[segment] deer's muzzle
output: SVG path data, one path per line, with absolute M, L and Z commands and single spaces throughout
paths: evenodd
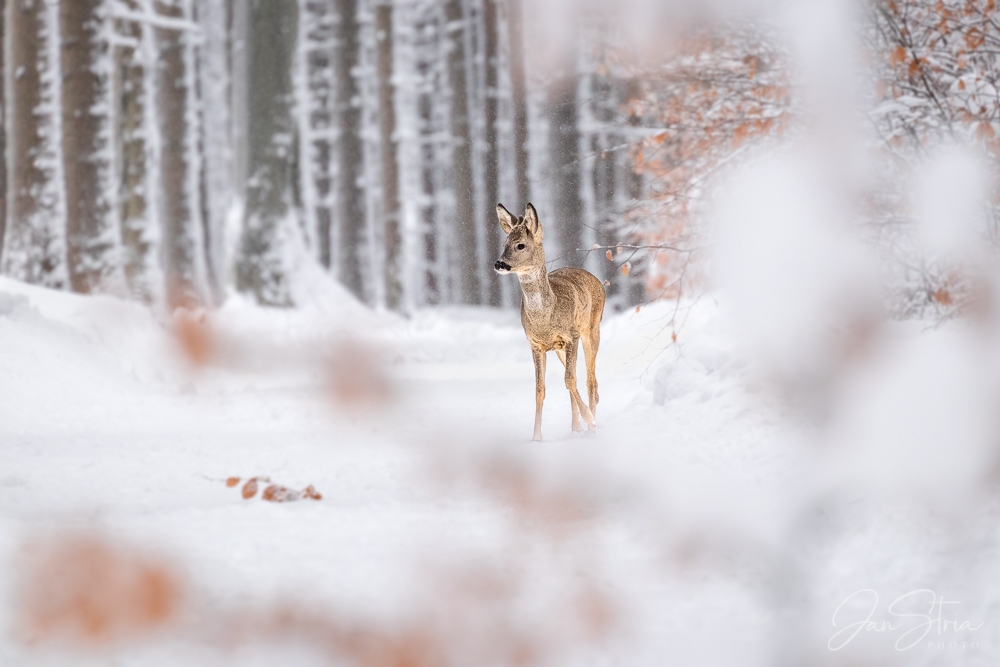
M 509 273 L 511 269 L 510 265 L 509 265 L 501 260 L 497 260 L 494 266 L 495 271 L 500 274 Z

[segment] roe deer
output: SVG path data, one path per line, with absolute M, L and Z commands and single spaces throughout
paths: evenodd
M 605 300 L 604 287 L 600 280 L 585 270 L 574 268 L 562 268 L 548 273 L 546 269 L 542 230 L 535 208 L 528 203 L 523 217 L 515 217 L 501 205 L 497 204 L 497 213 L 502 229 L 507 235 L 503 253 L 494 266 L 498 274 L 517 273 L 522 290 L 521 320 L 534 359 L 536 407 L 533 440 L 541 440 L 541 417 L 545 391 L 546 352 L 554 349 L 565 368 L 565 383 L 570 395 L 572 407 L 572 429 L 579 432 L 581 413 L 590 431 L 594 430 L 598 397 L 595 363 L 600 340 L 600 326 Z M 578 343 L 582 339 L 586 363 L 589 406 L 584 403 L 577 389 L 576 370 Z

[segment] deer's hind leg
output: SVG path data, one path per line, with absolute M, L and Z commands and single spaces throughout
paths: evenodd
M 593 415 L 590 409 L 583 401 L 577 389 L 576 367 L 578 347 L 578 338 L 573 338 L 565 350 L 565 378 L 566 386 L 570 393 L 573 410 L 573 430 L 580 430 L 578 415 L 582 416 L 587 425 L 589 430 L 594 430 L 595 424 Z
M 596 409 L 599 401 L 598 386 L 595 367 L 596 363 L 596 356 L 598 351 L 600 340 L 600 331 L 599 325 L 593 327 L 587 334 L 582 336 L 582 341 L 587 373 L 587 388 L 590 411 L 596 420 Z
M 574 432 L 582 431 L 580 420 L 580 413 L 578 405 L 575 399 L 574 400 L 571 390 L 571 398 L 572 420 L 571 427 Z M 556 353 L 560 361 L 568 373 L 567 357 L 565 349 L 557 349 Z M 575 365 L 574 367 L 574 375 L 573 386 L 576 387 L 575 374 Z

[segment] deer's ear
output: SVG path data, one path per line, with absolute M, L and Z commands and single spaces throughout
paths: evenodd
M 517 220 L 502 204 L 498 203 L 496 209 L 497 214 L 501 227 L 506 234 L 510 234 Z
M 528 203 L 525 210 L 524 219 L 525 225 L 528 231 L 538 240 L 542 240 L 542 229 L 538 217 L 537 212 L 531 203 Z

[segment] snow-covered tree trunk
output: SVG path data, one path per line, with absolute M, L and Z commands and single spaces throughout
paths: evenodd
M 620 240 L 619 221 L 615 213 L 618 198 L 616 192 L 619 173 L 615 148 L 617 144 L 624 143 L 624 137 L 611 133 L 617 102 L 615 87 L 606 66 L 598 66 L 598 71 L 591 76 L 591 114 L 595 126 L 591 132 L 589 150 L 593 155 L 590 187 L 593 194 L 592 205 L 592 214 L 597 232 L 597 243 L 603 246 L 611 246 Z M 603 251 L 597 255 L 599 260 L 597 275 L 608 284 L 606 289 L 608 301 L 615 302 L 621 291 L 621 282 L 624 277 L 616 268 L 616 263 L 604 259 Z
M 575 16 L 566 19 L 575 24 L 567 30 L 571 36 L 555 80 L 550 86 L 548 97 L 550 175 L 553 195 L 551 217 L 561 253 L 569 265 L 576 265 L 580 258 L 575 251 L 583 247 L 582 226 L 583 205 L 581 197 L 579 133 L 577 107 L 577 29 Z
M 109 0 L 74 0 L 60 3 L 63 130 L 63 148 L 66 196 L 67 261 L 71 287 L 75 292 L 123 291 L 119 230 L 112 170 L 113 149 L 111 131 L 111 73 L 112 63 L 110 49 L 111 21 Z
M 419 254 L 421 301 L 429 305 L 440 304 L 443 298 L 444 280 L 441 270 L 442 245 L 438 228 L 440 207 L 438 203 L 439 193 L 439 156 L 440 114 L 436 113 L 440 78 L 440 24 L 437 9 L 434 5 L 423 4 L 416 6 L 415 17 L 416 24 L 414 50 L 415 55 L 416 131 L 418 147 L 414 167 L 418 172 L 419 202 L 417 220 L 418 239 L 414 246 Z
M 2 251 L 6 222 L 7 177 L 6 152 L 6 131 L 8 106 L 3 94 L 8 76 L 5 70 L 6 58 L 5 48 L 0 44 L 0 251 Z M 3 39 L 5 26 L 6 0 L 0 0 L 0 39 Z
M 244 227 L 237 269 L 237 285 L 240 290 L 253 293 L 260 303 L 278 306 L 292 306 L 291 273 L 294 268 L 298 229 L 294 211 L 295 143 L 293 67 L 296 53 L 298 11 L 296 4 L 277 3 L 272 0 L 251 0 L 249 4 L 247 91 L 247 179 L 245 189 Z
M 7 222 L 0 264 L 4 273 L 23 281 L 59 288 L 67 285 L 62 169 L 61 122 L 59 116 L 58 19 L 55 8 L 36 0 L 8 0 L 5 24 L 6 74 L 5 78 L 7 161 L 9 180 L 7 203 Z
M 643 194 L 643 178 L 635 169 L 630 154 L 626 151 L 619 151 L 619 171 L 624 186 L 617 189 L 620 197 L 616 209 L 624 212 L 629 205 L 639 200 Z M 619 281 L 623 293 L 619 295 L 617 301 L 627 306 L 638 304 L 645 301 L 645 287 L 642 280 Z M 641 88 L 638 81 L 629 79 L 619 85 L 619 106 L 625 106 L 632 100 L 639 99 L 641 94 Z M 634 129 L 640 125 L 640 119 L 633 114 L 626 124 Z
M 357 0 L 336 0 L 337 23 L 334 62 L 337 93 L 336 112 L 338 131 L 336 146 L 338 171 L 335 215 L 336 231 L 336 269 L 340 281 L 359 299 L 367 300 L 361 262 L 362 254 L 366 241 L 366 220 L 365 189 L 362 181 L 364 173 L 364 149 L 362 135 L 362 111 L 356 70 L 360 60 L 360 44 Z
M 239 215 L 234 215 L 230 225 L 242 227 L 242 210 L 245 198 L 244 188 L 247 180 L 247 122 L 248 82 L 247 67 L 248 63 L 247 44 L 249 31 L 248 4 L 245 0 L 227 0 L 230 8 L 230 65 L 231 77 L 230 106 L 232 110 L 230 135 L 233 147 L 232 175 L 234 186 L 234 207 Z M 226 239 L 231 243 L 229 251 L 238 256 L 236 233 Z
M 403 302 L 403 269 L 402 254 L 403 250 L 399 196 L 399 168 L 397 140 L 395 136 L 396 128 L 395 87 L 393 79 L 393 9 L 392 0 L 383 0 L 376 7 L 377 64 L 379 83 L 379 107 L 382 180 L 382 206 L 384 242 L 384 274 L 386 306 L 392 310 L 400 310 Z
M 334 199 L 333 194 L 334 97 L 335 89 L 332 58 L 334 46 L 334 13 L 333 0 L 304 0 L 302 24 L 300 28 L 301 47 L 304 63 L 306 91 L 304 95 L 301 132 L 303 149 L 303 185 L 307 215 L 315 237 L 315 254 L 322 266 L 330 270 L 333 262 L 332 252 L 333 246 L 332 232 Z
M 462 0 L 448 0 L 445 4 L 445 16 L 448 46 L 447 55 L 447 67 L 450 92 L 450 122 L 452 149 L 452 168 L 454 207 L 452 233 L 454 237 L 454 254 L 449 257 L 457 284 L 457 297 L 461 303 L 476 304 L 481 302 L 481 282 L 477 265 L 476 216 L 472 160 L 472 143 L 468 102 L 469 92 L 468 88 L 465 39 L 466 24 Z
M 219 303 L 223 299 L 227 271 L 225 231 L 233 187 L 232 170 L 233 154 L 229 129 L 231 116 L 230 109 L 228 49 L 228 18 L 226 5 L 218 0 L 196 0 L 197 20 L 202 35 L 197 52 L 197 85 L 200 117 L 201 189 L 201 213 L 205 243 L 207 278 L 214 300 Z
M 526 75 L 523 40 L 523 11 L 522 0 L 507 0 L 510 81 L 511 85 L 511 99 L 513 110 L 514 167 L 517 199 L 516 207 L 524 207 L 530 200 L 529 161 L 528 144 L 528 113 Z
M 126 42 L 117 48 L 114 98 L 120 108 L 116 118 L 121 191 L 119 195 L 123 264 L 128 290 L 132 297 L 150 304 L 162 298 L 162 276 L 157 258 L 160 237 L 152 196 L 155 185 L 149 177 L 151 153 L 150 139 L 152 103 L 154 92 L 150 71 L 153 60 L 150 50 L 151 33 L 147 24 L 131 20 L 119 20 L 117 29 Z M 132 11 L 140 11 L 143 7 L 135 0 L 129 0 L 123 4 Z
M 168 302 L 173 307 L 191 307 L 204 304 L 207 298 L 205 256 L 199 190 L 200 157 L 197 150 L 197 114 L 194 107 L 193 30 L 197 27 L 191 21 L 192 14 L 189 0 L 156 0 L 155 7 L 160 15 L 171 21 L 172 25 L 156 23 L 155 34 L 159 59 L 157 88 L 161 139 L 160 162 L 165 280 Z
M 488 304 L 495 306 L 502 305 L 502 289 L 499 277 L 492 268 L 492 258 L 499 255 L 502 244 L 499 225 L 493 210 L 498 201 L 500 176 L 499 172 L 498 117 L 498 43 L 499 33 L 497 0 L 484 0 L 483 14 L 484 24 L 484 121 L 485 149 L 483 159 L 483 205 L 475 218 L 481 219 L 485 234 L 486 256 L 485 268 Z

